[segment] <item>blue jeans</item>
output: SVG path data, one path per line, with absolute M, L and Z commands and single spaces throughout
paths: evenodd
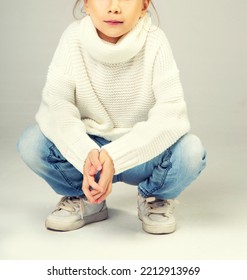
M 156 157 L 145 163 L 125 171 L 113 177 L 113 183 L 118 182 L 124 182 L 131 185 L 137 185 L 139 193 L 145 197 L 153 196 L 163 199 L 169 199 L 177 197 L 180 193 L 196 179 L 205 166 L 206 153 L 198 137 L 191 134 L 187 134 L 182 137 L 172 146 Z M 53 143 L 44 136 L 37 125 L 34 125 L 25 130 L 18 142 L 18 149 L 23 160 L 32 170 L 46 181 L 53 189 L 57 193 L 64 196 L 83 196 L 82 185 L 83 175 L 69 162 L 65 159 Z M 108 141 L 100 137 L 89 135 L 100 147 L 105 145 Z

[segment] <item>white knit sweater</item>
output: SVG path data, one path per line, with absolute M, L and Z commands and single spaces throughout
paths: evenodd
M 99 38 L 89 15 L 82 20 L 73 22 L 63 33 L 49 68 L 46 84 L 43 91 L 42 100 L 36 119 L 44 135 L 54 143 L 67 160 L 82 172 L 84 161 L 89 151 L 94 148 L 101 149 L 91 139 L 88 134 L 96 135 L 112 141 L 104 147 L 114 161 L 115 175 L 143 163 L 158 155 L 172 145 L 183 135 L 188 132 L 190 127 L 178 70 L 171 49 L 164 33 L 158 28 L 152 25 L 150 17 L 146 16 L 138 22 L 137 26 L 115 44 L 107 43 Z

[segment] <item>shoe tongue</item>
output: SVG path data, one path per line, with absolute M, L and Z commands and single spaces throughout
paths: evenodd
M 164 200 L 152 197 L 151 197 L 147 199 L 147 201 L 151 208 L 156 208 L 163 207 L 165 205 L 165 201 Z
M 165 204 L 163 200 L 159 200 L 161 201 L 156 201 L 152 203 L 149 203 L 152 205 L 149 205 L 153 208 L 156 208 L 163 207 Z
M 77 205 L 76 204 L 72 205 L 74 204 L 63 204 L 65 205 L 60 205 L 60 208 L 59 206 L 58 211 L 63 211 L 69 213 L 67 212 L 73 213 L 71 212 L 75 212 L 75 210 L 77 207 Z
M 76 203 L 80 201 L 80 198 L 76 197 L 70 197 L 67 202 L 72 201 L 70 202 Z

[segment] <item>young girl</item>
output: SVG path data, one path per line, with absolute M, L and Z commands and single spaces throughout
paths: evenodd
M 165 34 L 151 23 L 151 18 L 146 14 L 151 0 L 84 0 L 85 17 L 72 23 L 63 34 L 50 65 L 46 84 L 43 91 L 42 100 L 36 119 L 38 124 L 27 129 L 20 139 L 18 145 L 21 156 L 28 166 L 41 177 L 59 194 L 63 196 L 56 208 L 47 218 L 46 227 L 53 230 L 64 231 L 77 229 L 87 224 L 103 220 L 108 218 L 106 200 L 112 189 L 112 182 L 123 182 L 138 186 L 138 215 L 146 232 L 155 234 L 170 233 L 176 229 L 176 223 L 173 214 L 174 200 L 199 174 L 205 165 L 205 151 L 198 137 L 188 134 L 190 126 L 177 66 Z

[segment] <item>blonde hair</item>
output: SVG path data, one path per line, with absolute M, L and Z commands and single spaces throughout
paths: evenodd
M 82 0 L 76 0 L 76 1 L 73 8 L 73 15 L 75 19 L 80 19 L 77 16 L 78 9 L 80 12 L 80 18 L 83 17 L 84 12 L 83 11 L 83 7 Z M 153 4 L 152 0 L 150 0 L 150 3 L 153 9 L 154 10 L 158 20 L 158 26 L 160 22 L 159 16 L 154 4 Z

